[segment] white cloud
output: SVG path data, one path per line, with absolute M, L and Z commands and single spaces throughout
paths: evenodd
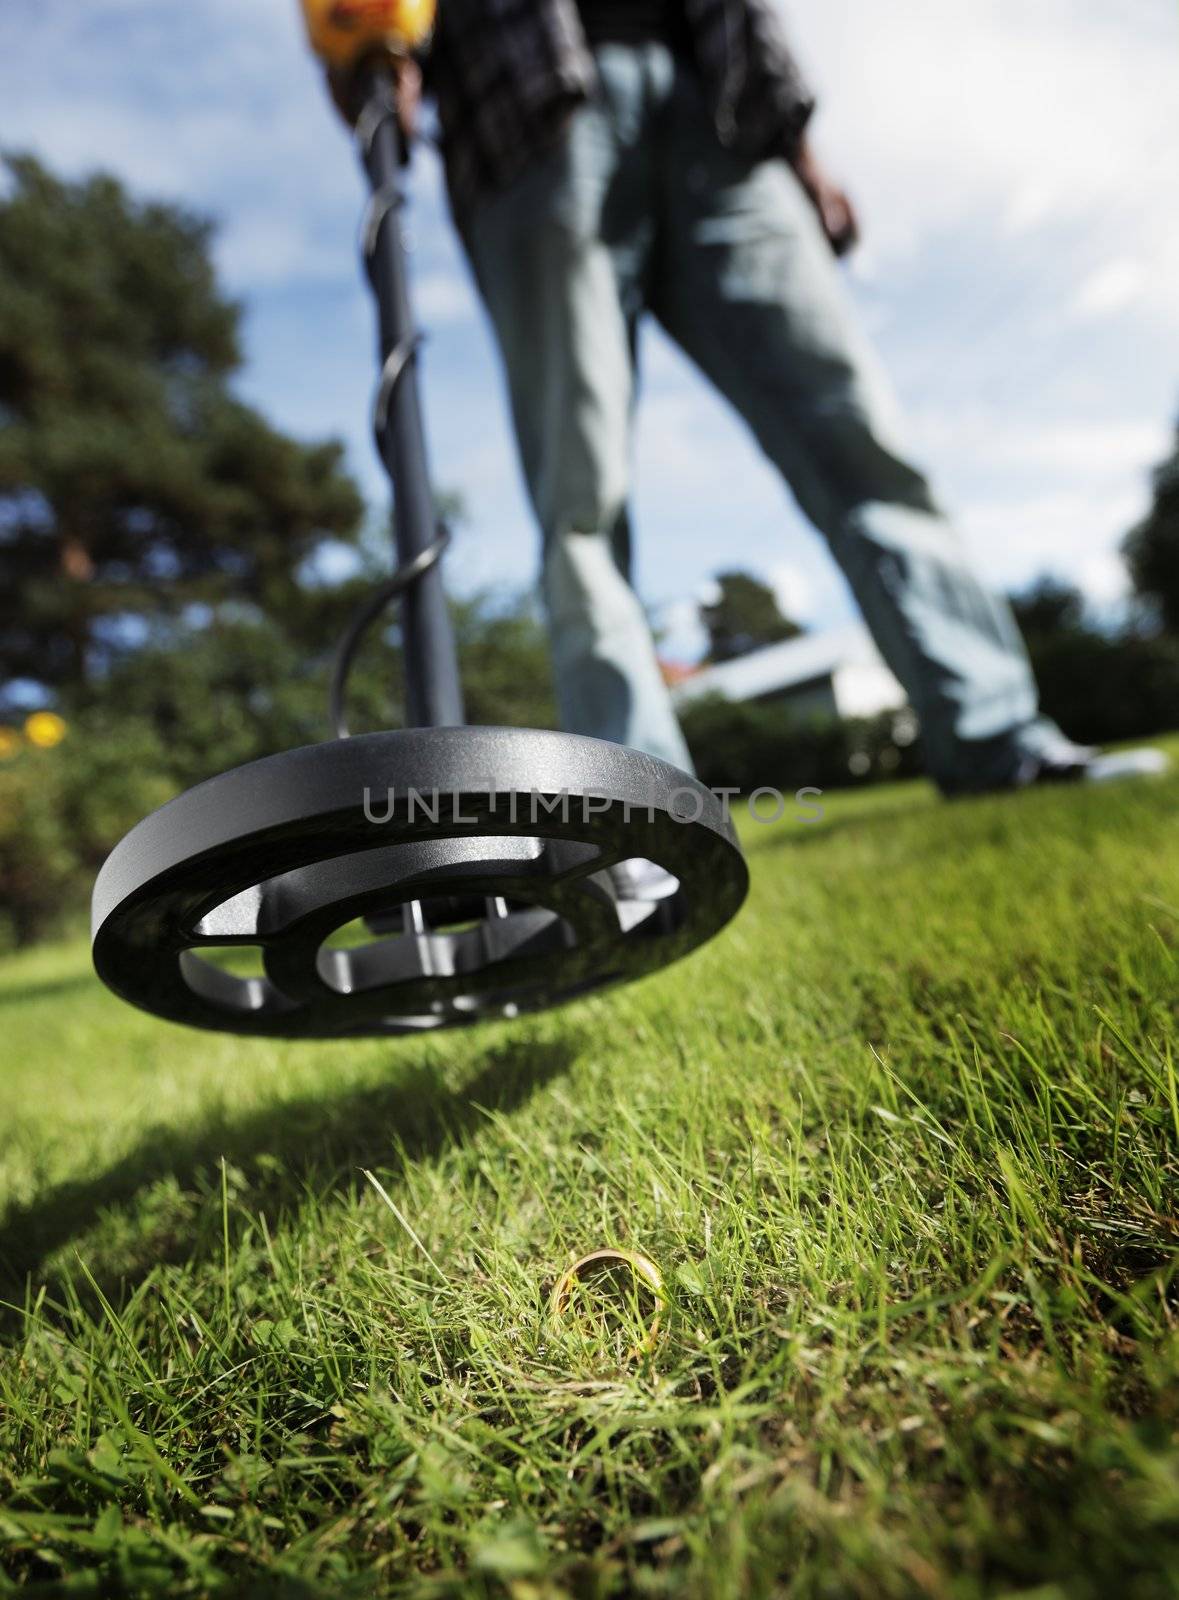
M 707 647 L 707 634 L 700 621 L 698 606 L 692 599 L 673 601 L 665 606 L 655 608 L 655 624 L 658 631 L 660 655 L 666 660 L 676 662 L 688 662 L 700 659 Z
M 253 290 L 272 285 L 288 285 L 294 280 L 305 281 L 315 277 L 338 277 L 341 263 L 337 251 L 320 249 L 317 242 L 310 238 L 297 217 L 285 218 L 274 214 L 256 213 L 234 217 L 222 230 L 215 242 L 214 252 L 218 268 L 230 283 L 249 286 Z
M 1142 261 L 1129 257 L 1119 257 L 1098 267 L 1080 283 L 1069 309 L 1077 317 L 1083 319 L 1106 316 L 1121 311 L 1142 297 L 1149 287 L 1150 277 Z
M 965 405 L 956 410 L 916 413 L 912 424 L 925 452 L 934 459 L 974 460 L 980 469 L 991 475 L 1017 470 L 1047 476 L 1082 476 L 1088 480 L 1141 478 L 1169 449 L 1169 429 L 1163 418 L 1120 418 L 1116 416 L 1080 419 L 1066 415 L 1056 419 L 997 413 L 987 408 Z
M 779 607 L 785 616 L 798 623 L 805 624 L 813 612 L 815 600 L 814 584 L 808 573 L 797 564 L 779 561 L 770 566 L 767 572 L 767 580 L 772 588 Z
M 964 531 L 970 551 L 996 587 L 1006 590 L 1022 587 L 1042 573 L 1051 572 L 1078 584 L 1096 601 L 1105 603 L 1122 582 L 1114 577 L 1120 567 L 1118 548 L 1127 531 L 1142 514 L 1145 495 L 1116 485 L 1096 495 L 1088 485 L 1059 488 L 1028 496 L 974 505 L 964 520 Z
M 1094 604 L 1102 608 L 1113 608 L 1127 599 L 1130 589 L 1128 572 L 1123 561 L 1113 551 L 1106 551 L 1086 558 L 1080 565 L 1076 575 L 1076 583 Z
M 1119 213 L 1149 195 L 1158 163 L 1173 170 L 1179 159 L 1172 147 L 1176 22 L 1168 0 L 1136 0 L 1115 9 L 1087 0 L 911 0 L 883 7 L 868 0 L 835 0 L 826 6 L 791 6 L 788 19 L 822 92 L 819 129 L 869 182 L 870 211 L 897 215 L 925 226 L 961 217 L 997 200 L 1009 221 L 1025 226 L 1065 213 L 1093 216 L 1096 196 L 1116 198 Z
M 477 304 L 467 281 L 459 272 L 435 270 L 415 275 L 413 293 L 415 309 L 426 325 L 463 321 L 477 315 Z

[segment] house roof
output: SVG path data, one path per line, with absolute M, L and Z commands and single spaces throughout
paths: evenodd
M 701 670 L 675 687 L 672 694 L 678 705 L 714 693 L 736 701 L 761 699 L 838 673 L 847 668 L 872 669 L 872 675 L 890 676 L 867 629 L 861 623 L 852 623 L 821 633 L 804 635 Z M 898 687 L 896 704 L 902 698 Z

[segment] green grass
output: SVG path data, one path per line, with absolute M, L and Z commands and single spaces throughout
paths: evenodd
M 0 1592 L 138 1594 L 689 1596 L 1163 1597 L 1179 1586 L 1179 1104 L 1172 1048 L 1179 997 L 1179 780 L 941 804 L 920 784 L 829 799 L 824 826 L 748 827 L 753 898 L 737 924 L 703 953 L 645 984 L 538 1019 L 420 1041 L 310 1046 L 241 1042 L 155 1024 L 101 992 L 77 941 L 0 962 L 0 1249 L 7 1300 L 0 1341 Z M 649 1305 L 596 1303 L 556 1328 L 546 1313 L 553 1282 L 574 1257 L 604 1244 L 638 1248 L 663 1269 L 670 1301 L 653 1353 L 630 1360 Z

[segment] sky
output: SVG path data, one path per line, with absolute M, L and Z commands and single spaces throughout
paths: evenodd
M 1168 451 L 1179 401 L 1179 13 L 1169 0 L 795 0 L 784 11 L 789 34 L 820 96 L 813 141 L 858 201 L 865 241 L 847 269 L 848 288 L 899 389 L 911 455 L 927 469 L 987 582 L 1011 590 L 1048 571 L 1079 584 L 1099 612 L 1114 617 L 1126 590 L 1119 540 L 1148 504 L 1148 470 Z M 215 257 L 224 286 L 243 304 L 245 364 L 238 390 L 281 426 L 303 437 L 343 436 L 352 468 L 377 506 L 389 494 L 367 433 L 375 361 L 372 305 L 357 264 L 356 239 L 363 192 L 355 156 L 304 46 L 293 0 L 4 0 L 0 8 L 0 148 L 31 151 L 68 176 L 109 169 L 141 195 L 171 199 L 217 219 Z M 837 626 L 854 612 L 832 560 L 736 419 L 654 327 L 643 334 L 635 467 L 638 585 L 664 633 L 665 654 L 690 661 L 703 647 L 695 606 L 717 569 L 743 567 L 771 581 L 788 613 L 810 628 Z M 521 589 L 535 581 L 536 535 L 523 497 L 494 347 L 448 222 L 436 156 L 424 149 L 415 160 L 411 232 L 415 306 L 430 335 L 422 360 L 427 421 L 436 480 L 466 504 L 447 572 L 454 590 Z

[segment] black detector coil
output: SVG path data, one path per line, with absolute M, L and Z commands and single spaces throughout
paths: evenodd
M 320 1038 L 417 1032 L 539 1010 L 651 972 L 704 943 L 732 917 L 746 894 L 747 868 L 718 799 L 680 771 L 636 752 L 571 734 L 474 727 L 373 734 L 276 755 L 208 781 L 148 817 L 124 839 L 102 869 L 94 895 L 94 957 L 99 974 L 123 999 L 180 1023 L 249 1034 Z M 263 975 L 238 976 L 207 958 L 237 945 L 259 950 Z

